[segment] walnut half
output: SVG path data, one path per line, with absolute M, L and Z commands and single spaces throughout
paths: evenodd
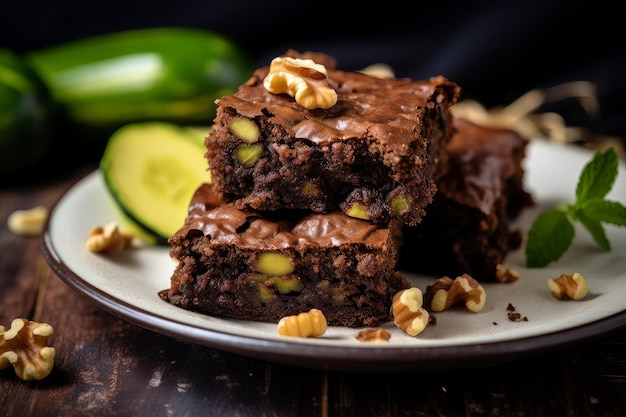
M 393 296 L 392 301 L 392 311 L 394 324 L 403 331 L 412 336 L 416 336 L 424 331 L 430 320 L 430 314 L 422 306 L 423 299 L 421 289 L 414 287 L 400 291 Z
M 16 210 L 9 215 L 7 222 L 9 229 L 15 234 L 22 236 L 36 236 L 40 235 L 48 217 L 48 209 L 44 206 L 37 206 L 30 209 L 24 210 Z
M 97 226 L 93 227 L 89 232 L 85 247 L 91 252 L 112 252 L 128 248 L 133 245 L 134 236 L 121 230 L 115 222 L 111 222 L 104 226 L 105 227 Z
M 356 340 L 361 342 L 374 343 L 381 343 L 388 342 L 391 337 L 391 333 L 385 328 L 380 327 L 378 328 L 370 328 L 364 329 L 358 332 L 355 336 Z
M 281 94 L 285 93 L 295 98 L 297 103 L 307 109 L 311 110 L 319 108 L 324 109 L 332 108 L 337 102 L 337 92 L 328 85 L 326 68 L 310 59 L 302 59 L 287 57 L 277 57 L 271 62 L 268 74 L 263 82 L 264 87 L 273 94 Z
M 464 274 L 454 279 L 445 276 L 439 279 L 432 285 L 427 287 L 425 297 L 427 307 L 432 311 L 438 312 L 443 311 L 457 304 L 462 303 L 471 311 L 475 312 L 479 312 L 483 309 L 486 299 L 486 293 L 481 284 L 468 274 Z
M 311 309 L 310 311 L 300 313 L 296 315 L 288 316 L 281 318 L 277 326 L 277 331 L 282 336 L 305 337 L 317 337 L 323 335 L 327 329 L 327 321 L 323 313 L 317 309 Z
M 557 278 L 549 279 L 547 282 L 548 289 L 555 298 L 560 299 L 582 300 L 588 293 L 588 284 L 586 279 L 581 273 L 576 272 L 569 274 L 563 274 Z
M 47 340 L 49 336 L 53 334 L 53 328 L 49 324 L 30 321 L 23 318 L 17 318 L 12 321 L 10 330 L 6 330 L 4 326 L 0 326 L 0 369 L 8 368 L 9 364 L 13 366 L 18 377 L 24 380 L 39 380 L 44 378 L 49 375 L 53 367 L 56 352 L 54 348 L 47 346 Z

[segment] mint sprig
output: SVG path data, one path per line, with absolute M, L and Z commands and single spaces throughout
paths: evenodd
M 575 235 L 575 230 L 573 222 L 579 222 L 590 233 L 594 240 L 603 250 L 610 251 L 611 247 L 604 228 L 605 223 L 626 227 L 626 207 L 620 202 L 604 199 L 612 188 L 618 173 L 618 157 L 614 149 L 610 147 L 605 150 L 596 152 L 593 157 L 584 167 L 580 175 L 576 189 L 575 202 L 570 204 L 563 204 L 549 209 L 543 212 L 535 219 L 528 232 L 525 252 L 526 256 L 526 266 L 530 268 L 540 268 L 560 259 L 573 242 Z

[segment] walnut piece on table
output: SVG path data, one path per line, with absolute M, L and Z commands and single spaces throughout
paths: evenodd
M 0 326 L 0 369 L 8 368 L 9 364 L 13 366 L 18 377 L 23 380 L 40 380 L 49 375 L 54 365 L 54 360 L 56 352 L 54 348 L 47 346 L 48 337 L 53 334 L 53 327 L 46 323 L 34 322 L 23 318 L 17 318 L 12 321 L 10 329 L 6 330 L 4 326 Z

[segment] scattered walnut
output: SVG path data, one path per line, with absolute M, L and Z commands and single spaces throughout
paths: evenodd
M 382 63 L 378 63 L 367 66 L 359 72 L 378 78 L 383 79 L 394 79 L 395 75 L 393 69 L 389 65 Z
M 391 337 L 391 333 L 387 329 L 381 328 L 370 328 L 359 331 L 355 336 L 356 339 L 361 342 L 385 342 L 389 341 Z
M 395 325 L 400 329 L 410 335 L 415 336 L 424 331 L 429 322 L 429 312 L 422 308 L 422 291 L 418 288 L 413 287 L 398 292 L 393 296 L 392 303 L 393 320 Z
M 562 274 L 560 277 L 548 280 L 547 285 L 548 289 L 555 298 L 560 299 L 564 299 L 581 300 L 588 294 L 588 284 L 586 279 L 581 273 L 576 272 L 569 274 Z
M 55 349 L 47 346 L 47 340 L 49 336 L 53 334 L 53 329 L 49 324 L 30 321 L 22 318 L 16 318 L 11 322 L 11 327 L 8 331 L 2 326 L 0 326 L 0 369 L 3 369 L 12 364 L 18 377 L 24 380 L 39 380 L 49 375 L 54 365 Z
M 501 264 L 497 264 L 496 269 L 495 276 L 498 282 L 505 283 L 511 283 L 517 281 L 519 278 L 519 273 L 516 271 L 508 267 Z
M 325 317 L 321 311 L 317 309 L 311 309 L 310 311 L 301 313 L 297 315 L 287 316 L 280 319 L 277 328 L 279 334 L 283 336 L 305 337 L 318 337 L 325 333 L 327 326 L 327 322 Z
M 90 231 L 85 245 L 88 250 L 92 252 L 110 252 L 124 249 L 132 246 L 134 237 L 126 232 L 121 231 L 115 222 L 111 222 L 104 227 L 98 226 L 93 227 Z
M 432 285 L 427 287 L 425 297 L 427 307 L 432 311 L 441 311 L 446 310 L 455 305 L 463 302 L 470 311 L 479 312 L 483 309 L 486 299 L 486 293 L 480 283 L 466 273 L 453 280 L 446 276 L 442 277 Z
M 22 236 L 35 236 L 40 235 L 48 217 L 48 209 L 43 206 L 37 206 L 27 210 L 17 210 L 10 214 L 7 220 L 8 227 L 14 234 Z
M 327 109 L 335 105 L 337 101 L 337 93 L 329 85 L 327 79 L 327 70 L 323 65 L 317 64 L 312 59 L 302 59 L 286 57 L 277 57 L 271 62 L 269 72 L 264 81 L 264 87 L 269 91 L 275 94 L 280 94 L 285 93 L 295 98 L 296 102 L 307 109 L 311 110 L 318 108 Z

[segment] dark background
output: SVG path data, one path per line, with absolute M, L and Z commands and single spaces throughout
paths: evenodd
M 623 138 L 626 131 L 625 77 L 626 73 L 625 23 L 619 2 L 523 1 L 500 1 L 384 2 L 345 4 L 339 1 L 330 2 L 276 1 L 267 2 L 178 0 L 174 3 L 142 0 L 111 0 L 106 2 L 64 1 L 16 1 L 4 2 L 0 14 L 0 45 L 22 52 L 89 36 L 128 29 L 163 26 L 195 27 L 219 32 L 231 38 L 248 52 L 258 66 L 268 64 L 271 59 L 288 49 L 321 51 L 335 56 L 341 69 L 357 70 L 376 62 L 388 63 L 398 76 L 419 79 L 440 73 L 462 85 L 464 98 L 476 99 L 487 107 L 506 105 L 532 88 L 544 88 L 570 81 L 589 80 L 596 85 L 601 113 L 595 116 L 587 115 L 574 98 L 547 103 L 540 111 L 556 111 L 563 115 L 569 125 L 587 127 L 597 133 Z

